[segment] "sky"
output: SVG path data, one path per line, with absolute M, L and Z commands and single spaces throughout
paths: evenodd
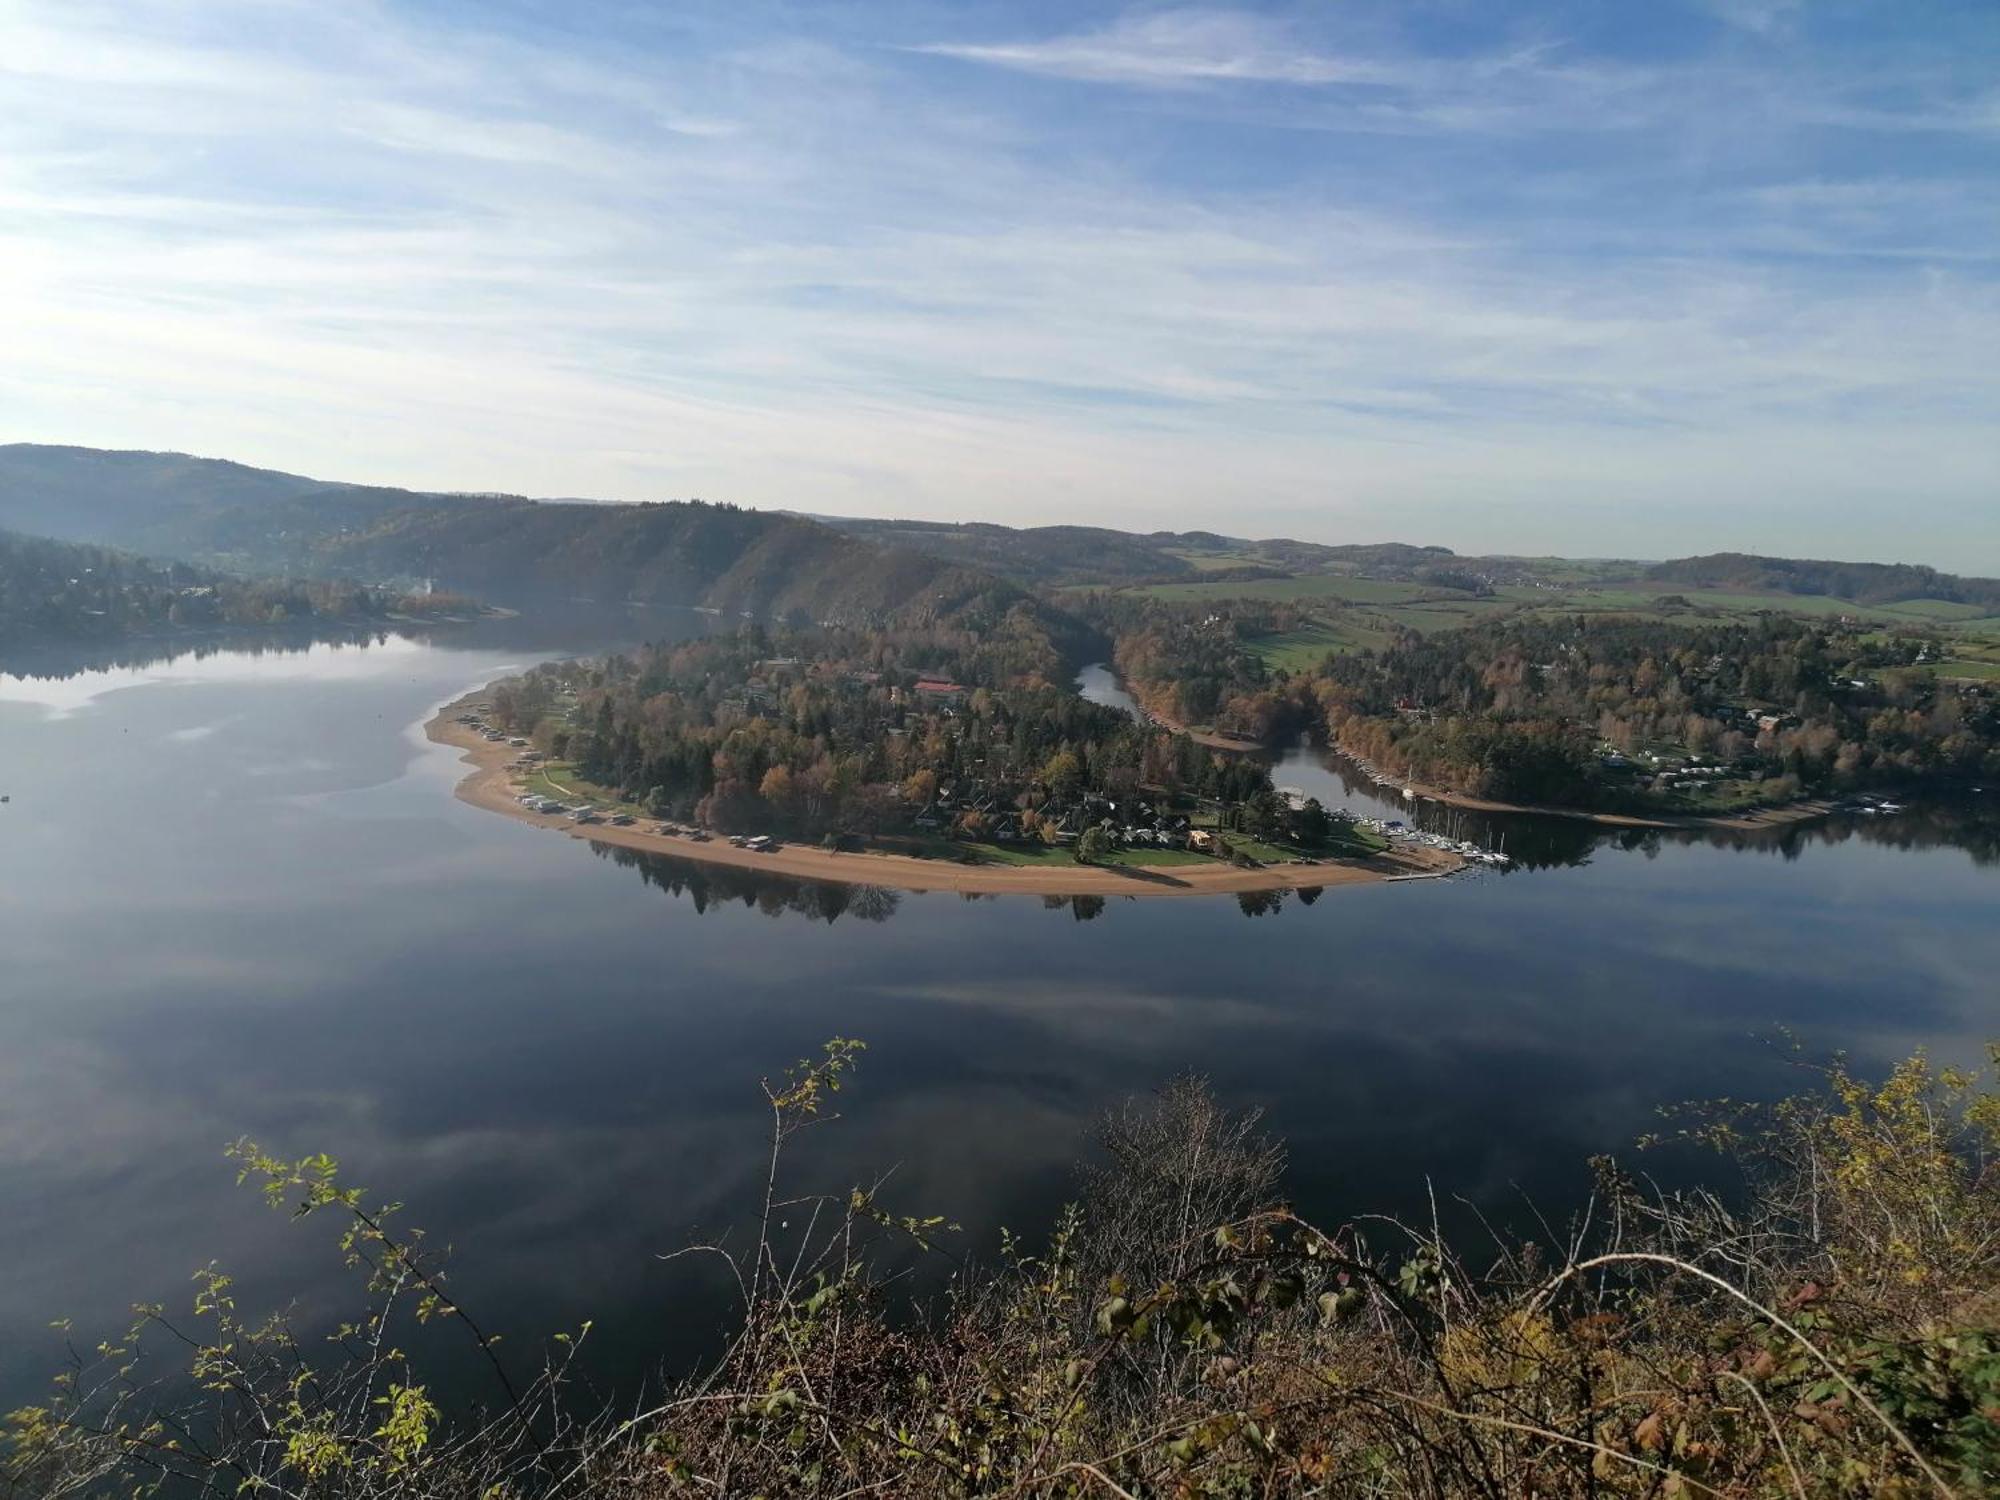
M 2000 4 L 1737 0 L 1517 4 L 1454 0 L 1203 7 L 905 0 L 535 3 L 524 0 L 0 0 L 0 439 L 186 451 L 336 478 L 431 488 L 628 499 L 702 498 L 815 512 L 1442 544 L 1459 550 L 1659 557 L 1728 548 L 2000 572 Z

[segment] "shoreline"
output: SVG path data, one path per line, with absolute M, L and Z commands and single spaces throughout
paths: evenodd
M 1723 814 L 1660 814 L 1626 813 L 1544 805 L 1518 804 L 1449 791 L 1400 776 L 1376 784 L 1395 789 L 1390 795 L 1402 804 L 1410 800 L 1401 796 L 1402 787 L 1414 788 L 1417 799 L 1477 812 L 1558 818 L 1610 827 L 1752 832 L 1814 820 L 1832 814 L 1835 804 L 1824 799 L 1803 799 L 1777 806 Z M 1235 754 L 1283 754 L 1280 746 L 1191 728 L 1148 704 L 1136 687 L 1120 676 L 1120 685 L 1154 726 L 1186 737 L 1207 748 Z M 1365 773 L 1376 774 L 1380 768 L 1334 742 L 1318 747 L 1341 757 Z
M 958 863 L 876 852 L 838 852 L 789 844 L 761 853 L 718 841 L 700 843 L 681 837 L 604 824 L 574 825 L 562 817 L 538 814 L 518 804 L 512 764 L 519 752 L 503 743 L 495 744 L 453 721 L 455 715 L 491 692 L 490 684 L 443 704 L 422 727 L 427 740 L 459 750 L 461 763 L 472 768 L 455 784 L 454 795 L 466 804 L 578 839 L 703 863 L 753 869 L 791 878 L 888 887 L 911 892 L 946 891 L 974 894 L 1159 897 L 1241 893 L 1386 883 L 1447 875 L 1464 867 L 1464 861 L 1433 850 L 1392 850 L 1378 857 L 1243 869 L 1218 862 L 1214 865 L 1048 867 Z
M 1449 791 L 1405 778 L 1391 777 L 1377 785 L 1398 788 L 1394 794 L 1400 798 L 1400 788 L 1413 788 L 1417 801 L 1430 801 L 1471 811 L 1568 819 L 1612 827 L 1753 832 L 1817 819 L 1832 814 L 1835 804 L 1823 799 L 1802 799 L 1780 805 L 1727 814 L 1660 814 L 1624 813 L 1507 802 Z M 1326 748 L 1366 774 L 1384 774 L 1368 760 L 1332 742 Z

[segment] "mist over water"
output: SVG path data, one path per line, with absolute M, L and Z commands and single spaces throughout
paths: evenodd
M 1795 1083 L 1781 1054 L 1753 1039 L 1791 1027 L 1814 1052 L 1844 1047 L 1868 1067 L 1928 1044 L 1942 1060 L 1969 1059 L 2000 1026 L 1995 809 L 1982 803 L 1743 838 L 1490 819 L 1522 864 L 1505 875 L 1244 899 L 1049 901 L 827 887 L 598 848 L 457 803 L 458 756 L 420 732 L 435 706 L 510 669 L 700 627 L 689 619 L 542 619 L 448 632 L 0 676 L 0 1251 L 0 1402 L 31 1397 L 61 1360 L 47 1321 L 65 1315 L 93 1342 L 138 1298 L 186 1305 L 190 1271 L 216 1257 L 241 1275 L 244 1307 L 299 1290 L 308 1314 L 334 1311 L 339 1266 L 322 1225 L 290 1226 L 235 1187 L 221 1148 L 246 1132 L 286 1155 L 322 1149 L 457 1250 L 459 1294 L 518 1341 L 596 1317 L 598 1369 L 616 1383 L 703 1349 L 723 1317 L 712 1280 L 658 1256 L 747 1213 L 761 1160 L 758 1081 L 837 1033 L 870 1043 L 842 1122 L 807 1136 L 793 1181 L 837 1190 L 895 1167 L 887 1202 L 963 1221 L 967 1247 L 990 1253 L 1000 1223 L 1034 1235 L 1049 1223 L 1094 1114 L 1187 1068 L 1207 1073 L 1229 1103 L 1261 1106 L 1292 1145 L 1291 1190 L 1312 1215 L 1428 1211 L 1429 1189 L 1523 1223 L 1530 1198 L 1557 1219 L 1587 1190 L 1586 1156 L 1627 1147 L 1665 1100 L 1772 1094 Z M 1395 802 L 1303 747 L 1273 772 L 1330 805 L 1384 814 Z

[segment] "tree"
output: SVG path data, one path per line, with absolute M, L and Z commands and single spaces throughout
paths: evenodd
M 1317 845 L 1325 842 L 1332 830 L 1334 820 L 1316 798 L 1308 798 L 1302 807 L 1292 816 L 1292 826 L 1297 839 L 1308 845 Z
M 1085 830 L 1080 837 L 1075 848 L 1075 858 L 1078 863 L 1085 864 L 1095 863 L 1110 851 L 1110 840 L 1103 828 L 1093 825 Z
M 794 813 L 796 802 L 796 791 L 791 773 L 784 765 L 770 767 L 760 782 L 759 793 L 775 815 L 782 818 L 788 818 Z
M 1056 798 L 1066 801 L 1074 797 L 1081 788 L 1083 771 L 1079 758 L 1072 752 L 1065 750 L 1053 754 L 1043 765 L 1040 778 Z

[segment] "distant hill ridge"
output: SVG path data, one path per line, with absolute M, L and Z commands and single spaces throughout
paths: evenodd
M 629 504 L 422 491 L 334 482 L 184 454 L 0 444 L 0 526 L 248 572 L 372 578 L 419 577 L 502 604 L 550 597 L 699 605 L 758 614 L 859 622 L 885 618 L 971 618 L 1024 605 L 1050 613 L 1027 589 L 1195 580 L 1223 582 L 1304 573 L 1352 574 L 1452 587 L 1538 582 L 1547 559 L 1458 556 L 1447 547 L 1395 543 L 1332 545 L 1285 539 L 1247 539 L 1206 531 L 1134 533 L 1092 526 L 1011 527 L 999 524 L 821 517 L 687 501 Z M 2000 580 L 1960 577 L 1917 565 L 1836 562 L 1720 553 L 1651 564 L 1614 565 L 1629 581 L 1663 587 L 1825 595 L 1867 606 L 1928 598 L 2000 611 Z
M 765 616 L 862 623 L 871 620 L 967 622 L 1013 608 L 1047 609 L 1016 584 L 932 555 L 881 545 L 793 516 L 693 501 L 625 505 L 427 492 L 329 482 L 186 455 L 11 444 L 0 448 L 0 526 L 252 573 L 435 580 L 440 586 L 502 604 L 552 599 L 692 605 Z
M 1925 599 L 2000 609 L 2000 580 L 1950 575 L 1924 565 L 1863 563 L 1779 558 L 1738 553 L 1718 553 L 1660 563 L 1646 570 L 1645 578 L 1661 583 L 1735 590 L 1829 596 L 1868 606 Z
M 1331 545 L 1284 539 L 1235 538 L 1208 531 L 1130 533 L 1102 527 L 1059 525 L 1019 528 L 984 522 L 959 523 L 817 516 L 816 520 L 848 534 L 922 550 L 1036 585 L 1058 587 L 1089 583 L 1110 585 L 1202 579 L 1220 581 L 1286 575 L 1294 571 L 1351 571 L 1389 577 L 1412 577 L 1455 560 L 1450 548 L 1396 543 Z

